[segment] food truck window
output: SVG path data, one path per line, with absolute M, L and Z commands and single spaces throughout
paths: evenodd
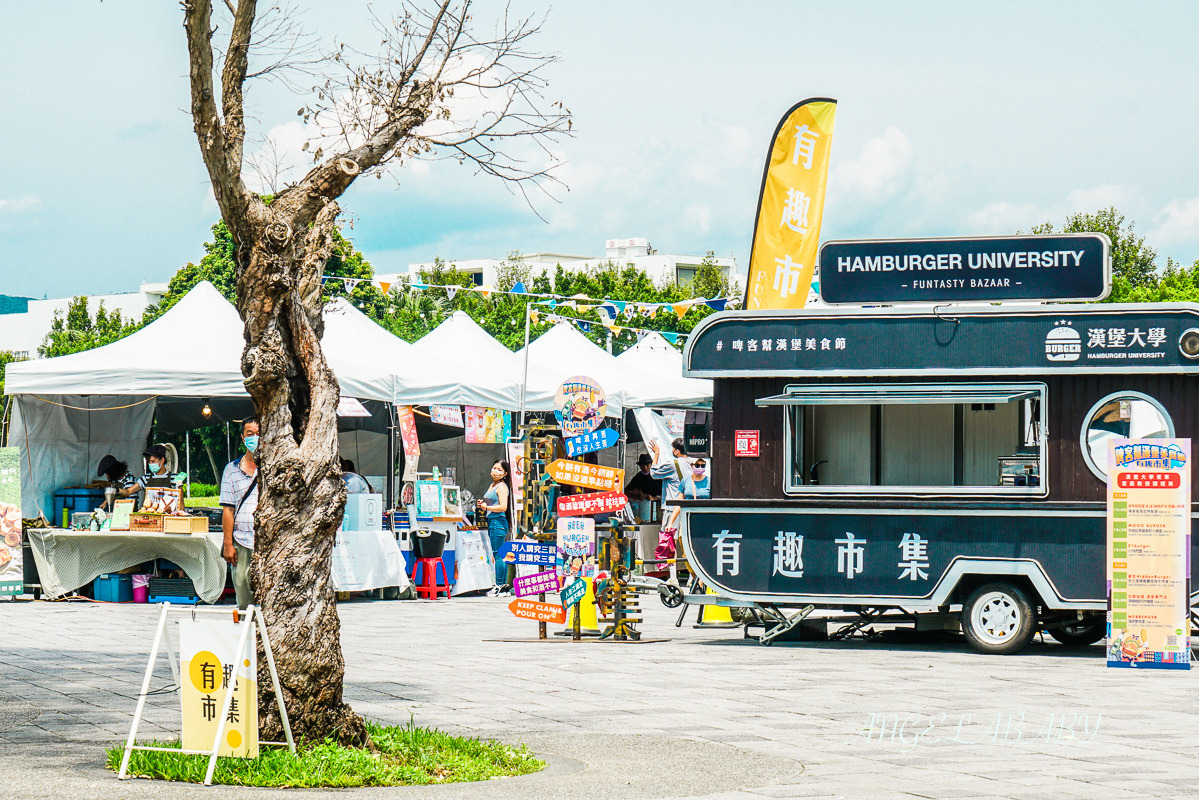
M 1046 387 L 1042 384 L 885 384 L 788 386 L 784 394 L 756 401 L 761 406 L 781 405 L 786 421 L 786 452 L 785 489 L 788 493 L 993 494 L 1044 494 L 1045 457 L 1040 413 Z
M 1160 403 L 1150 396 L 1135 391 L 1124 391 L 1111 394 L 1098 401 L 1085 416 L 1081 434 L 1080 443 L 1084 459 L 1089 469 L 1100 479 L 1106 481 L 1108 469 L 1108 444 L 1112 438 L 1173 438 L 1175 431 L 1172 420 Z

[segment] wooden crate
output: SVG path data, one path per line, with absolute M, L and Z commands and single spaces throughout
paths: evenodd
M 144 532 L 162 532 L 164 515 L 160 514 L 136 512 L 130 515 L 129 520 L 129 530 L 135 532 L 139 531 Z
M 186 534 L 207 532 L 209 528 L 209 521 L 207 516 L 164 516 L 163 521 L 163 531 L 167 533 L 179 533 Z

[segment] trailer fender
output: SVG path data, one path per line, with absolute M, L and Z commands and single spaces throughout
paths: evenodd
M 1104 601 L 1069 600 L 1062 597 L 1038 561 L 1024 559 L 986 559 L 962 557 L 953 560 L 930 596 L 930 606 L 943 607 L 956 601 L 961 602 L 963 592 L 967 593 L 979 584 L 1007 577 L 1030 592 L 1031 599 L 1050 609 L 1100 610 L 1107 607 Z

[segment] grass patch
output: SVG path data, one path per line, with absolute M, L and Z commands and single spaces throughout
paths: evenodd
M 219 495 L 207 495 L 201 496 L 193 495 L 191 498 L 185 498 L 184 502 L 186 506 L 199 507 L 219 507 Z
M 218 758 L 213 784 L 289 788 L 394 786 L 476 781 L 527 774 L 542 769 L 546 764 L 532 755 L 523 744 L 513 747 L 496 742 L 453 736 L 437 730 L 414 726 L 385 726 L 368 722 L 367 727 L 379 752 L 345 748 L 328 741 L 293 755 L 285 748 L 263 746 L 257 759 Z M 129 772 L 131 776 L 202 784 L 209 757 L 154 751 L 132 751 Z M 107 768 L 119 772 L 124 745 L 107 749 Z M 152 746 L 178 747 L 180 742 L 143 742 Z

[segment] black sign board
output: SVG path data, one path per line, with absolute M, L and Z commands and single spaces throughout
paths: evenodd
M 858 513 L 806 514 L 792 510 L 764 513 L 745 513 L 744 509 L 693 509 L 687 514 L 687 553 L 718 589 L 738 594 L 781 597 L 801 595 L 928 597 L 956 557 L 1037 561 L 1064 597 L 1075 599 L 1103 597 L 1104 531 L 1102 517 L 1053 517 L 1051 523 L 1042 515 L 989 513 L 969 517 L 911 513 L 877 514 Z
M 933 374 L 966 370 L 990 374 L 1071 371 L 1118 372 L 1170 372 L 1199 368 L 1199 340 L 1192 356 L 1186 355 L 1186 342 L 1199 338 L 1199 307 L 1097 305 L 1046 307 L 1046 311 L 969 311 L 905 313 L 887 310 L 818 315 L 805 312 L 742 312 L 711 317 L 694 330 L 685 351 L 685 374 L 692 377 L 730 377 L 861 374 Z
M 877 304 L 947 302 L 988 302 L 1022 300 L 1101 300 L 1110 293 L 1110 240 L 1101 233 L 974 238 L 831 241 L 819 248 L 819 288 L 821 300 L 830 304 Z
M 686 453 L 697 455 L 708 455 L 710 451 L 710 433 L 708 427 L 703 424 L 684 424 L 684 441 Z

